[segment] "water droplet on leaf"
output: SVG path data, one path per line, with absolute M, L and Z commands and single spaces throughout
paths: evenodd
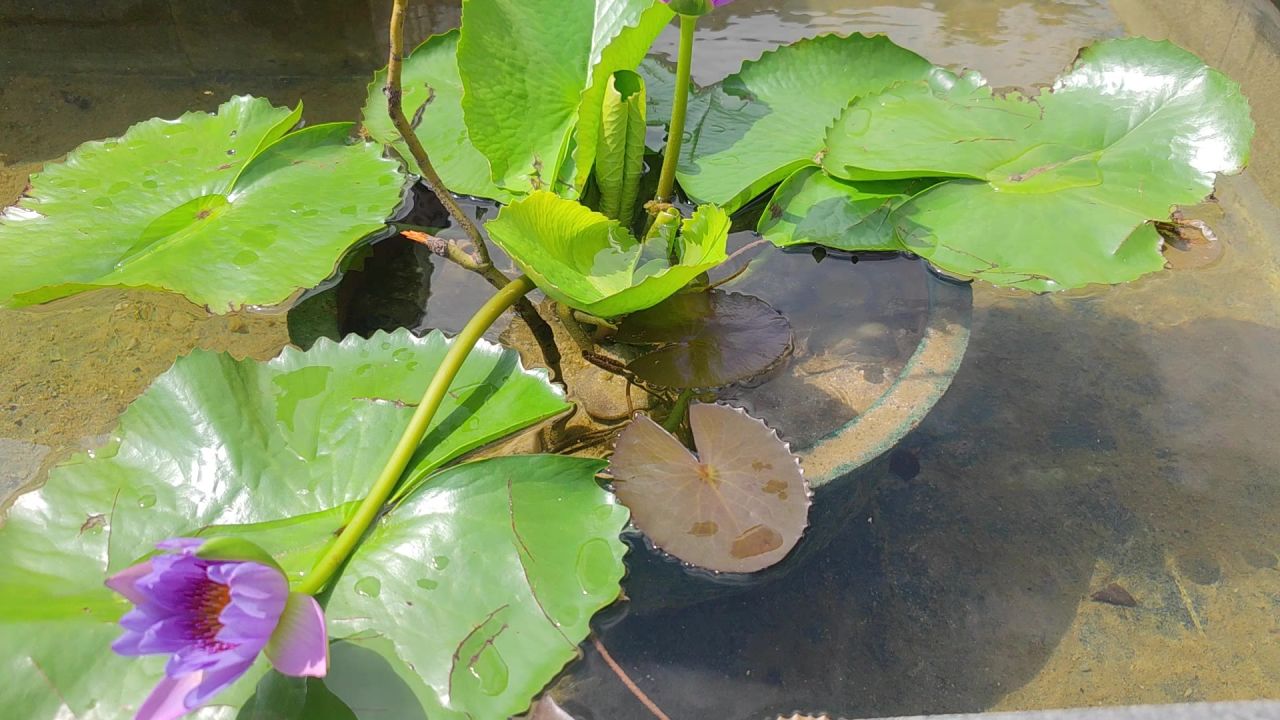
M 371 598 L 376 598 L 380 595 L 381 587 L 381 581 L 374 577 L 370 576 L 361 579 L 357 581 L 354 587 L 356 592 L 360 595 Z

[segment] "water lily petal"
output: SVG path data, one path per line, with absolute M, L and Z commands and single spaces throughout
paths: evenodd
M 317 601 L 309 595 L 298 593 L 291 593 L 276 630 L 264 652 L 276 670 L 286 675 L 297 676 L 323 677 L 327 673 L 328 659 L 327 631 L 323 611 Z
M 135 716 L 135 720 L 173 720 L 186 714 L 189 710 L 184 699 L 199 683 L 201 679 L 200 672 L 179 677 L 164 677 L 144 702 Z
M 131 566 L 109 577 L 105 582 L 106 586 L 136 605 L 141 604 L 146 601 L 148 596 L 136 587 L 138 580 L 152 572 L 152 565 L 149 560 L 144 562 Z
M 197 673 L 201 679 L 187 695 L 184 702 L 188 709 L 194 709 L 203 704 L 217 694 L 231 685 L 250 669 L 254 661 L 254 657 L 241 658 L 233 654 L 223 655 L 223 661 L 219 664 Z
M 253 562 L 240 562 L 238 563 L 219 563 L 208 568 L 208 578 L 214 582 L 229 586 L 233 601 L 242 601 L 247 606 L 255 606 L 262 603 L 264 614 L 277 615 L 288 593 L 288 582 L 282 573 L 277 569 Z
M 155 544 L 158 549 L 173 552 L 178 552 L 182 554 L 192 554 L 207 541 L 201 538 L 179 537 L 166 539 Z

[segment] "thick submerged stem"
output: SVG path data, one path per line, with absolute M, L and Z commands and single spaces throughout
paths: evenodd
M 669 433 L 675 434 L 683 421 L 693 396 L 693 390 L 686 389 L 680 392 L 669 414 L 663 423 L 662 427 Z
M 452 342 L 395 449 L 367 495 L 334 542 L 299 585 L 297 592 L 313 594 L 322 589 L 355 548 L 394 490 L 427 431 L 451 385 L 469 354 L 492 324 L 508 309 L 534 288 L 534 283 L 524 275 L 504 287 L 482 306 Z
M 656 197 L 658 203 L 670 203 L 674 192 L 675 178 L 683 140 L 691 78 L 691 66 L 695 32 L 697 20 L 696 16 L 680 15 L 680 40 L 671 120 Z

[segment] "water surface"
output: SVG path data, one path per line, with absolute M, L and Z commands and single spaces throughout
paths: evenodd
M 1126 34 L 1170 35 L 1246 83 L 1260 128 L 1254 168 L 1221 184 L 1217 202 L 1190 210 L 1211 225 L 1223 242 L 1222 258 L 1121 287 L 1039 298 L 978 286 L 971 348 L 950 392 L 914 434 L 854 479 L 870 499 L 839 536 L 774 583 L 712 603 L 640 613 L 621 606 L 601 621 L 601 637 L 616 658 L 672 718 L 758 719 L 802 709 L 856 717 L 977 710 L 1280 697 L 1280 443 L 1280 312 L 1276 230 L 1280 229 L 1276 76 L 1280 15 L 1266 0 L 899 0 L 740 0 L 705 23 L 697 80 L 709 83 L 776 44 L 823 32 L 880 32 L 940 62 L 973 66 L 1002 86 L 1046 83 L 1089 41 Z M 332 10 L 256 10 L 242 2 L 221 13 L 153 2 L 109 3 L 85 16 L 0 3 L 0 201 L 16 197 L 30 172 L 84 140 L 118 134 L 132 121 L 213 106 L 233 92 L 263 93 L 281 105 L 305 99 L 311 121 L 355 117 L 382 45 L 383 3 L 347 3 Z M 16 483 L 110 429 L 118 412 L 178 355 L 200 346 L 267 358 L 287 341 L 282 318 L 244 314 L 212 319 L 178 297 L 102 290 L 41 309 L 0 312 L 0 483 Z M 581 720 L 650 718 L 590 648 L 555 688 Z M 486 295 L 485 288 L 435 277 L 436 323 L 449 328 Z M 457 22 L 456 2 L 417 4 L 410 22 L 418 37 Z M 866 265 L 814 295 L 812 314 L 865 286 Z M 1136 598 L 1133 609 L 1090 601 L 1089 595 L 1114 581 Z

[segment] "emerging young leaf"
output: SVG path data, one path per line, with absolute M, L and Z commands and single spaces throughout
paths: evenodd
M 907 84 L 853 104 L 831 131 L 824 166 L 832 174 L 853 180 L 916 175 L 947 175 L 959 178 L 935 186 L 900 206 L 890 215 L 903 245 L 948 273 L 1039 291 L 1068 289 L 1092 283 L 1120 283 L 1163 268 L 1160 237 L 1147 221 L 1167 219 L 1173 206 L 1198 203 L 1212 191 L 1216 174 L 1237 172 L 1246 164 L 1253 130 L 1248 105 L 1237 84 L 1172 44 L 1136 38 L 1102 42 L 1083 51 L 1072 69 L 1032 101 L 1016 95 L 999 96 L 970 77 L 946 85 Z
M 678 294 L 653 307 L 627 316 L 621 322 L 614 338 L 616 342 L 650 347 L 649 351 L 630 362 L 627 367 L 644 381 L 663 387 L 684 389 L 721 387 L 757 377 L 775 366 L 792 348 L 792 329 L 786 318 L 762 300 L 753 296 L 713 291 Z
M 671 265 L 668 247 L 654 252 L 614 220 L 574 202 L 541 190 L 502 209 L 498 216 L 486 226 L 490 236 L 550 298 L 601 317 L 615 317 L 654 306 L 727 258 L 725 250 L 730 222 L 725 212 L 713 206 L 703 206 L 681 224 L 681 231 L 674 250 L 678 263 Z
M 717 85 L 698 94 L 690 105 L 687 127 L 692 136 L 684 145 L 677 177 L 683 190 L 698 202 L 719 204 L 731 212 L 802 167 L 817 164 L 828 128 L 854 98 L 872 95 L 898 82 L 920 80 L 934 70 L 930 62 L 880 36 L 853 35 L 848 37 L 828 35 L 806 40 L 766 53 Z
M 755 572 L 781 561 L 797 543 L 806 526 L 810 495 L 797 458 L 772 430 L 740 409 L 716 404 L 695 403 L 687 410 L 698 455 L 691 454 L 677 439 L 646 416 L 638 415 L 619 437 L 610 465 L 618 498 L 631 510 L 634 524 L 660 548 L 690 564 L 721 572 Z
M 0 532 L 0 577 L 6 578 L 0 600 L 0 702 L 12 716 L 37 720 L 58 717 L 130 717 L 163 671 L 163 657 L 129 661 L 108 651 L 126 604 L 101 584 L 107 575 L 137 562 L 161 539 L 195 534 L 244 538 L 266 549 L 291 578 L 298 578 L 332 539 L 389 455 L 450 342 L 437 332 L 421 339 L 402 331 L 365 340 L 352 335 L 339 345 L 323 339 L 306 353 L 290 349 L 265 364 L 199 351 L 181 359 L 129 407 L 107 446 L 53 470 L 44 489 L 18 498 Z M 568 408 L 563 395 L 540 371 L 523 371 L 515 353 L 486 343 L 471 353 L 410 471 L 421 473 Z M 510 527 L 503 498 L 503 513 L 495 525 Z M 241 682 L 242 694 L 252 688 L 256 675 Z M 494 597 L 507 595 L 506 587 L 490 590 Z
M 640 181 L 645 169 L 644 165 L 646 128 L 645 119 L 645 88 L 642 78 L 633 71 L 620 71 L 615 73 L 604 97 L 594 179 L 599 192 L 599 211 L 612 219 L 618 220 L 623 227 L 631 227 L 636 207 Z
M 402 67 L 402 102 L 406 117 L 418 119 L 415 131 L 434 167 L 448 188 L 456 193 L 509 202 L 512 196 L 495 185 L 488 160 L 474 147 L 464 121 L 462 103 L 463 90 L 457 62 L 459 31 L 454 30 L 427 39 L 406 58 Z M 417 163 L 392 122 L 387 109 L 387 98 L 384 92 L 386 68 L 376 73 L 368 88 L 367 100 L 363 110 L 363 126 L 374 140 L 394 147 L 411 171 L 420 173 Z
M 63 163 L 51 164 L 33 178 L 29 195 L 0 215 L 0 305 L 19 306 L 45 302 L 99 287 L 146 287 L 173 290 L 219 313 L 244 305 L 274 305 L 330 276 L 342 255 L 361 238 L 380 229 L 401 200 L 403 180 L 396 163 L 384 158 L 374 143 L 349 143 L 350 124 L 319 125 L 285 135 L 299 115 L 256 98 L 238 97 L 224 103 L 216 114 L 191 112 L 174 121 L 154 119 L 133 126 L 120 138 L 81 145 Z
M 468 0 L 463 5 L 463 28 L 458 50 L 458 64 L 464 90 L 462 103 L 471 140 L 491 164 L 495 183 L 505 191 L 518 195 L 545 188 L 570 197 L 581 191 L 594 165 L 603 94 L 615 70 L 634 70 L 673 13 L 664 5 L 647 0 Z

